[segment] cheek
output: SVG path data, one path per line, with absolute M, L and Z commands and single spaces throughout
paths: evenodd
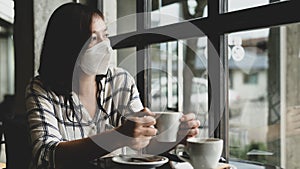
M 98 43 L 99 43 L 107 39 L 104 33 L 102 34 L 100 34 L 98 39 Z
M 94 46 L 95 45 L 90 43 L 88 46 L 88 49 Z
M 99 41 L 98 43 L 95 39 L 94 41 L 91 41 L 88 46 L 88 49 L 93 47 L 94 46 L 99 43 Z
M 94 40 L 89 43 L 88 48 L 90 48 L 100 43 L 105 40 L 105 38 L 99 37 L 98 36 L 97 40 Z

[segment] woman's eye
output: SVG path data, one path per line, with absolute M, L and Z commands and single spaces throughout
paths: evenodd
M 97 40 L 97 37 L 96 36 L 92 36 L 91 40 L 93 41 Z

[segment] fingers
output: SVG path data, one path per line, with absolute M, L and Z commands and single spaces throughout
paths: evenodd
M 189 121 L 186 123 L 188 128 L 198 128 L 200 125 L 200 121 L 198 120 L 193 120 Z
M 156 124 L 156 119 L 154 117 L 150 116 L 146 116 L 142 118 L 140 118 L 142 122 L 141 121 L 142 126 L 147 127 L 148 127 L 152 126 Z
M 199 120 L 195 120 L 195 118 L 196 118 L 194 113 L 191 113 L 183 115 L 181 119 L 180 119 L 182 123 L 181 122 L 180 129 L 180 130 L 178 134 L 183 136 L 191 137 L 195 136 L 199 134 L 199 130 L 198 127 L 200 126 L 200 122 Z
M 131 141 L 127 145 L 134 149 L 139 149 L 144 147 L 148 145 L 153 136 L 157 135 L 157 129 L 153 127 L 156 123 L 156 121 L 154 117 L 153 117 L 155 114 L 151 112 L 148 108 L 146 108 L 141 111 L 137 113 L 136 113 L 132 116 L 127 116 L 126 120 L 123 125 L 122 124 L 121 130 L 123 133 L 127 133 L 127 136 L 129 136 Z
M 200 125 L 200 121 L 195 119 L 196 117 L 194 113 L 189 113 L 184 115 L 183 115 L 180 120 L 184 126 L 184 128 L 198 128 Z
M 158 130 L 153 127 L 156 123 L 156 121 L 154 117 L 150 116 L 147 116 L 143 117 L 132 117 L 129 119 L 127 120 L 131 120 L 135 125 L 133 133 L 133 137 L 138 137 L 142 136 L 151 137 L 156 135 L 157 131 Z
M 144 109 L 139 112 L 135 113 L 135 116 L 139 117 L 150 116 L 155 116 L 155 113 L 151 112 L 150 109 L 149 110 L 146 106 Z
M 143 136 L 150 137 L 155 136 L 157 133 L 157 129 L 156 129 L 152 127 L 144 127 L 140 130 L 142 130 Z
M 154 117 L 150 116 L 146 116 L 142 117 L 131 117 L 126 120 L 134 121 L 132 122 L 136 123 L 136 127 L 137 126 L 149 127 L 152 126 L 156 124 L 156 121 Z
M 135 130 L 134 131 L 134 137 L 151 137 L 156 135 L 157 133 L 157 129 L 153 127 L 152 128 L 153 124 L 152 126 L 136 126 Z
M 199 134 L 199 129 L 197 128 L 193 128 L 195 129 L 190 129 L 188 132 L 187 136 L 190 137 L 191 137 L 195 136 Z
M 196 118 L 194 113 L 189 113 L 184 115 L 183 115 L 180 120 L 182 122 L 191 121 L 189 120 L 194 120 Z
M 137 127 L 134 132 L 135 133 L 134 137 L 133 137 L 130 145 L 128 145 L 132 148 L 136 150 L 146 147 L 149 143 L 152 138 L 152 137 L 156 135 L 157 131 L 155 128 L 151 127 L 147 127 L 139 126 L 141 127 Z
M 145 147 L 149 144 L 150 140 L 149 138 L 145 137 L 141 137 L 139 138 L 135 138 L 133 139 L 131 144 L 132 144 L 130 147 L 135 150 L 138 150 Z
M 137 117 L 136 118 L 136 125 L 134 131 L 133 137 L 132 144 L 131 148 L 136 149 L 136 150 L 142 148 L 146 147 L 149 143 L 153 136 L 155 136 L 157 133 L 157 129 L 153 127 L 156 122 L 154 118 L 150 116 L 146 116 L 141 118 Z
M 198 128 L 193 128 L 191 129 L 182 129 L 178 131 L 178 136 L 180 139 L 180 140 L 187 136 L 188 137 L 193 137 L 199 134 L 199 132 L 200 132 Z

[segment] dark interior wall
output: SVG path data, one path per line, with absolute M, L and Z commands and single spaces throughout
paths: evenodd
M 50 16 L 55 9 L 62 4 L 69 2 L 73 2 L 73 0 L 47 0 L 43 1 L 37 0 L 14 0 L 15 6 L 15 21 L 13 26 L 14 38 L 15 62 L 15 87 L 16 103 L 14 107 L 14 112 L 18 114 L 19 113 L 25 113 L 25 90 L 26 86 L 31 78 L 36 75 L 36 71 L 39 66 L 39 61 L 40 49 L 42 45 L 42 42 L 47 23 Z
M 14 108 L 16 113 L 23 113 L 25 110 L 24 98 L 26 84 L 27 84 L 29 80 L 32 76 L 34 72 L 34 40 L 33 17 L 33 0 L 14 0 L 15 6 L 15 13 L 14 30 L 13 28 L 14 33 L 13 38 L 14 38 L 15 58 L 15 85 L 16 103 Z

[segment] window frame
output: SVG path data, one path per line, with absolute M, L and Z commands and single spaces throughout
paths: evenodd
M 226 34 L 235 32 L 272 27 L 300 22 L 300 15 L 297 15 L 300 5 L 300 0 L 292 0 L 269 4 L 225 13 L 227 6 L 227 0 L 207 0 L 208 10 L 208 16 L 204 18 L 198 18 L 168 25 L 158 27 L 150 28 L 150 13 L 148 10 L 152 3 L 152 0 L 136 0 L 136 8 L 137 13 L 143 13 L 143 15 L 137 15 L 137 27 L 136 31 L 117 35 L 110 37 L 113 48 L 118 49 L 132 47 L 136 47 L 137 51 L 137 72 L 142 72 L 137 75 L 137 84 L 143 104 L 147 106 L 151 100 L 148 95 L 151 91 L 151 72 L 147 70 L 151 65 L 151 57 L 148 50 L 149 45 L 156 43 L 168 42 L 176 40 L 207 36 L 211 44 L 208 42 L 208 56 L 215 48 L 219 55 L 219 59 L 214 57 L 208 57 L 209 89 L 209 105 L 211 105 L 209 113 L 209 129 L 213 130 L 216 121 L 214 117 L 222 114 L 222 118 L 217 128 L 214 132 L 213 137 L 219 137 L 224 139 L 224 147 L 222 155 L 228 163 L 229 156 L 228 133 L 228 104 L 226 104 L 225 99 L 228 98 L 228 67 L 227 56 L 225 48 L 227 44 Z M 177 33 L 172 37 L 164 36 L 164 32 L 177 32 L 191 23 L 204 32 L 203 33 L 188 31 Z M 103 0 L 98 0 L 98 7 L 102 7 Z M 217 115 L 210 112 L 220 112 Z M 221 65 L 215 63 L 221 61 Z M 270 0 L 271 3 L 277 0 Z M 215 101 L 210 104 L 211 100 Z M 283 11 L 284 15 L 279 11 Z

